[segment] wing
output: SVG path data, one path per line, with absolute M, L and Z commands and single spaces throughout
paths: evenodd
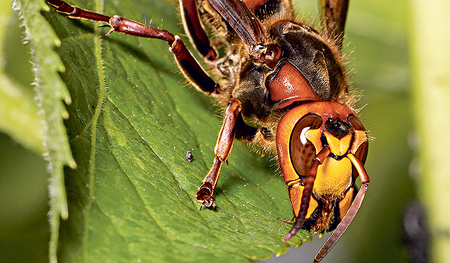
M 266 41 L 266 37 L 264 28 L 259 20 L 254 14 L 242 1 L 238 0 L 209 0 L 209 2 L 213 7 L 222 17 L 234 30 L 238 36 L 242 39 L 247 46 L 250 52 L 254 50 L 257 45 L 264 45 Z
M 319 0 L 320 7 L 321 13 L 321 24 L 322 28 L 328 35 L 336 40 L 338 45 L 340 49 L 342 49 L 342 45 L 345 25 L 347 13 L 348 8 L 349 0 Z

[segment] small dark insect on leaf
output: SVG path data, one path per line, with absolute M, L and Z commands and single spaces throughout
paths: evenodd
M 192 162 L 194 159 L 194 158 L 191 151 L 189 149 L 186 154 L 186 159 L 188 162 Z

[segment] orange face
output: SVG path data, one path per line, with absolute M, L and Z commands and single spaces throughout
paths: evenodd
M 352 162 L 353 155 L 363 164 L 367 156 L 368 143 L 366 131 L 358 118 L 356 113 L 347 106 L 333 102 L 313 102 L 300 105 L 292 109 L 283 116 L 278 126 L 277 135 L 277 147 L 280 165 L 285 181 L 289 188 L 289 193 L 295 217 L 298 217 L 301 207 L 302 197 L 305 186 L 305 180 L 317 155 L 325 147 L 329 148 L 329 153 L 318 167 L 315 176 L 311 197 L 308 205 L 304 227 L 315 232 L 332 231 L 342 219 L 350 207 L 355 193 L 354 182 L 358 174 Z

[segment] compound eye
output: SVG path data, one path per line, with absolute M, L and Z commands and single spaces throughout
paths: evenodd
M 362 143 L 355 154 L 356 157 L 364 164 L 366 160 L 368 151 L 368 141 L 364 141 L 366 142 Z
M 302 126 L 306 127 L 310 125 L 311 129 L 316 129 L 320 127 L 322 123 L 322 118 L 318 115 L 315 113 L 308 113 L 308 114 L 301 118 L 297 124 L 296 123 L 296 127 L 298 126 Z
M 361 122 L 355 115 L 351 114 L 352 115 L 349 115 L 347 119 L 350 124 L 355 130 L 355 140 L 354 144 L 359 145 L 355 154 L 355 155 L 364 165 L 367 156 L 368 150 L 368 143 L 367 136 L 365 128 Z M 359 141 L 360 143 L 357 142 Z
M 348 121 L 352 126 L 355 130 L 365 131 L 365 128 L 362 123 L 355 115 L 351 114 L 352 115 L 349 115 L 347 119 Z
M 296 171 L 299 176 L 306 176 L 312 164 L 313 159 L 316 154 L 316 148 L 312 142 L 306 137 L 306 132 L 310 130 L 319 129 L 322 124 L 322 118 L 316 114 L 311 113 L 301 118 L 294 127 L 291 135 L 290 146 L 290 155 L 292 164 Z

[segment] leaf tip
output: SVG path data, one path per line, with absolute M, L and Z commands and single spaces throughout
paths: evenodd
M 67 96 L 64 101 L 65 101 L 66 104 L 69 105 L 72 103 L 71 97 L 69 96 Z M 67 114 L 68 115 L 67 111 L 63 111 Z M 63 115 L 64 117 L 64 112 Z
M 61 212 L 61 217 L 63 220 L 67 220 L 68 217 L 69 219 L 69 210 L 67 209 L 67 205 L 66 205 Z
M 66 111 L 62 111 L 61 114 L 63 118 L 67 120 L 69 117 L 69 113 Z
M 73 169 L 76 169 L 77 167 L 77 166 L 76 162 L 72 159 L 68 162 L 69 167 Z

